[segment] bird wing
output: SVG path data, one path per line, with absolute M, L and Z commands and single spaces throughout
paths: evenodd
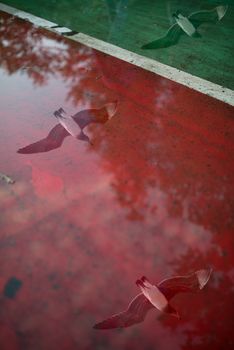
M 79 126 L 82 130 L 84 128 L 91 123 L 96 123 L 103 124 L 105 123 L 115 115 L 117 108 L 118 101 L 113 101 L 108 103 L 107 103 L 102 107 L 98 109 L 88 109 L 80 111 L 74 115 L 73 114 L 72 118 Z
M 170 27 L 165 36 L 161 37 L 158 39 L 146 44 L 141 47 L 143 49 L 153 49 L 164 48 L 169 47 L 178 43 L 180 37 L 183 32 L 182 30 L 176 22 L 175 24 L 174 24 Z
M 228 6 L 218 6 L 213 9 L 209 10 L 204 10 L 198 11 L 193 13 L 188 16 L 189 20 L 191 21 L 195 28 L 197 28 L 203 23 L 210 23 L 208 22 L 215 23 L 223 18 L 227 10 Z
M 54 149 L 59 148 L 62 144 L 65 137 L 71 135 L 64 128 L 61 124 L 57 124 L 50 132 L 47 137 L 37 142 L 31 144 L 18 150 L 17 153 L 24 154 L 32 154 L 36 153 L 47 152 Z
M 141 293 L 136 296 L 131 302 L 126 310 L 118 314 L 113 315 L 112 317 L 108 318 L 101 322 L 94 325 L 95 330 L 96 329 L 102 329 L 121 328 L 125 328 L 144 321 L 146 315 L 149 310 L 154 307 L 145 296 Z
M 185 276 L 178 276 L 167 279 L 164 280 L 157 285 L 157 286 L 164 295 L 169 300 L 174 297 L 177 293 L 190 292 L 195 292 L 203 288 L 207 283 L 210 277 L 211 273 L 211 269 L 203 269 L 205 270 L 200 270 Z
M 77 113 L 73 116 L 72 117 L 79 126 L 82 129 L 86 127 L 88 125 L 92 123 L 101 123 L 103 124 L 108 121 L 109 117 L 107 111 L 107 110 L 104 106 L 103 108 L 97 109 L 88 109 L 81 111 Z

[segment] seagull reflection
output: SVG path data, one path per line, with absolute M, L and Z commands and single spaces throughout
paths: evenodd
M 126 310 L 94 325 L 95 329 L 125 328 L 144 321 L 147 312 L 154 307 L 163 312 L 171 315 L 180 318 L 178 312 L 170 305 L 169 301 L 178 293 L 187 293 L 199 291 L 201 289 L 207 284 L 211 274 L 211 269 L 204 269 L 185 276 L 178 276 L 163 280 L 163 281 L 156 285 L 153 285 L 144 277 L 136 281 L 137 287 L 138 285 L 143 293 L 137 295 L 131 302 Z
M 109 120 L 115 115 L 117 107 L 117 101 L 116 101 L 105 104 L 101 109 L 88 109 L 81 111 L 70 117 L 66 116 L 66 112 L 61 108 L 54 112 L 54 116 L 56 117 L 59 122 L 56 126 L 52 128 L 47 137 L 18 150 L 17 152 L 23 154 L 31 154 L 45 152 L 55 149 L 60 147 L 67 136 L 72 136 L 79 140 L 85 141 L 91 144 L 89 137 L 83 131 L 85 127 L 92 123 L 96 123 L 103 124 Z
M 196 29 L 202 24 L 208 22 L 214 23 L 222 19 L 226 13 L 228 6 L 218 6 L 211 10 L 203 10 L 195 12 L 191 14 L 187 17 L 183 16 L 178 10 L 173 16 L 177 22 L 171 26 L 165 35 L 156 40 L 146 44 L 141 47 L 143 49 L 153 49 L 164 48 L 169 47 L 178 43 L 180 36 L 184 33 L 190 36 L 196 37 L 200 36 Z

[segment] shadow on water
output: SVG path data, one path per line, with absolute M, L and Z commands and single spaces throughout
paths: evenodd
M 7 287 L 14 299 L 1 295 L 0 322 L 0 343 L 6 348 L 11 341 L 12 349 L 37 350 L 52 349 L 142 349 L 142 342 L 145 349 L 223 349 L 233 348 L 231 297 L 234 279 L 232 245 L 233 219 L 233 109 L 222 103 L 111 57 L 34 28 L 30 24 L 1 15 L 0 40 L 1 68 L 12 79 L 20 72 L 33 84 L 31 90 L 14 92 L 14 83 L 9 98 L 11 102 L 1 113 L 4 130 L 1 145 L 3 163 L 7 166 L 11 158 L 16 182 L 11 188 L 1 187 L 1 214 L 0 259 L 1 265 L 0 286 L 2 291 Z M 66 95 L 71 107 L 79 106 L 78 125 L 80 121 L 79 116 L 91 109 L 100 116 L 98 106 L 105 109 L 105 122 L 108 116 L 105 107 L 108 102 L 118 100 L 118 107 L 115 117 L 100 127 L 84 120 L 93 146 L 78 153 L 73 143 L 45 154 L 30 157 L 14 153 L 18 144 L 30 143 L 29 138 L 41 139 L 30 112 L 36 102 L 34 87 L 44 89 L 52 78 L 62 86 L 67 85 Z M 181 321 L 165 316 L 149 315 L 144 323 L 121 332 L 95 333 L 92 328 L 97 319 L 110 315 L 118 304 L 122 308 L 137 290 L 132 281 L 144 273 L 152 280 L 198 270 L 204 266 L 211 266 L 214 272 L 204 291 L 192 297 L 186 295 L 178 296 L 173 303 L 181 311 Z M 26 94 L 25 112 L 31 117 L 20 124 L 18 106 L 11 110 L 14 94 Z M 48 130 L 52 118 L 48 116 L 42 134 Z M 7 284 L 11 276 L 17 276 L 18 283 Z M 50 137 L 45 139 L 46 149 L 52 141 Z M 49 105 L 51 96 L 43 96 Z M 62 130 L 59 123 L 55 128 Z

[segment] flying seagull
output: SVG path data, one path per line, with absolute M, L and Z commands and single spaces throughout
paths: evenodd
M 171 315 L 180 318 L 178 312 L 170 305 L 169 301 L 178 293 L 185 293 L 196 292 L 202 289 L 207 283 L 211 274 L 211 269 L 204 269 L 185 276 L 178 276 L 163 280 L 163 281 L 156 285 L 152 285 L 145 276 L 135 282 L 139 286 L 142 292 L 133 299 L 126 310 L 107 319 L 99 323 L 95 324 L 93 328 L 99 329 L 125 328 L 144 321 L 146 315 L 150 309 L 155 308 L 163 312 Z
M 184 16 L 178 11 L 172 16 L 174 17 L 176 22 L 179 26 L 187 35 L 192 37 L 199 36 L 199 34 L 196 30 L 196 29 L 192 23 L 188 18 Z
M 197 32 L 197 28 L 203 23 L 208 22 L 215 23 L 223 18 L 227 11 L 228 5 L 224 6 L 218 6 L 213 9 L 209 10 L 203 10 L 191 13 L 188 17 L 183 16 L 178 10 L 173 16 L 176 21 L 168 30 L 166 34 L 158 39 L 146 44 L 141 47 L 143 49 L 153 49 L 164 48 L 169 47 L 178 43 L 180 36 L 184 33 L 190 36 L 196 37 L 201 35 Z
M 57 119 L 59 123 L 50 131 L 47 137 L 20 149 L 16 152 L 23 154 L 31 154 L 45 152 L 55 149 L 60 147 L 67 136 L 72 136 L 79 140 L 85 141 L 91 144 L 89 137 L 83 131 L 85 127 L 92 123 L 96 123 L 103 124 L 112 118 L 116 112 L 117 106 L 117 101 L 116 101 L 105 104 L 101 109 L 87 109 L 79 112 L 74 115 L 69 117 L 65 116 L 66 112 L 61 108 L 54 112 L 54 115 Z

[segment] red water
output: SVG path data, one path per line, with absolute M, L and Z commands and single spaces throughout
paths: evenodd
M 0 129 L 0 172 L 7 174 L 15 180 L 15 184 L 0 183 L 0 350 L 69 350 L 144 349 L 148 350 L 233 349 L 233 292 L 234 270 L 233 263 L 234 133 L 233 108 L 172 82 L 86 47 L 36 29 L 29 24 L 1 14 L 0 41 Z M 179 274 L 186 274 L 204 267 L 213 267 L 213 273 L 205 289 L 196 294 L 181 294 L 172 303 L 182 316 L 180 321 L 153 309 L 144 322 L 126 329 L 101 331 L 92 328 L 95 323 L 126 308 L 131 298 L 139 292 L 135 280 L 145 274 L 154 284 L 164 278 Z M 26 155 L 17 153 L 18 149 L 44 138 L 57 123 L 52 113 L 62 106 L 70 115 L 88 108 L 98 108 L 113 100 L 118 100 L 117 114 L 104 125 L 91 125 L 87 127 L 87 133 L 93 145 L 68 137 L 60 148 L 44 153 Z M 23 283 L 11 299 L 5 292 L 7 283 L 13 276 Z

